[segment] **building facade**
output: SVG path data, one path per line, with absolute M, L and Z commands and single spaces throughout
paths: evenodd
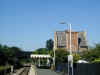
M 84 29 L 82 32 L 72 31 L 71 34 L 71 46 L 72 44 L 71 50 L 74 52 L 80 52 L 86 50 L 88 50 L 88 43 L 87 39 L 86 32 Z M 70 34 L 69 30 L 63 31 L 57 31 L 55 30 L 54 44 L 54 50 L 58 50 L 56 49 L 60 48 L 64 49 L 68 51 L 70 50 Z

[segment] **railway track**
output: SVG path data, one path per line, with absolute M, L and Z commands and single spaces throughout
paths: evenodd
M 18 75 L 28 75 L 28 73 L 30 69 L 30 67 L 24 67 L 23 71 Z

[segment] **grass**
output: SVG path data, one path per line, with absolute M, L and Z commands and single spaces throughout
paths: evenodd
M 0 71 L 5 70 L 11 67 L 9 66 L 0 66 Z

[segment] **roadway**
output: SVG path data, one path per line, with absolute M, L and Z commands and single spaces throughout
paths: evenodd
M 62 75 L 60 74 L 55 72 L 50 70 L 51 69 L 37 69 L 37 75 Z

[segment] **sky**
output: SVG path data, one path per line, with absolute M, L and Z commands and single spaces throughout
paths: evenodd
M 96 43 L 100 43 L 100 34 L 99 36 L 100 28 L 100 0 L 0 0 L 0 44 L 5 45 L 12 46 L 16 46 L 26 51 L 32 51 L 39 48 L 44 48 L 45 46 L 46 40 L 50 39 L 50 38 L 54 39 L 54 31 L 55 29 L 59 31 L 60 30 L 64 31 L 64 30 L 68 29 L 68 25 L 61 25 L 60 23 L 61 21 L 65 21 L 67 23 L 71 23 L 72 25 L 72 29 L 77 31 L 81 31 L 84 29 L 86 30 L 88 39 L 88 44 L 91 45 L 95 44 Z

